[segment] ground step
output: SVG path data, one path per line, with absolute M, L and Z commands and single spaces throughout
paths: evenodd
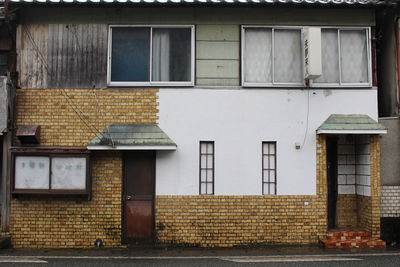
M 321 240 L 321 244 L 326 248 L 383 248 L 387 245 L 384 241 L 375 238 L 371 238 L 371 234 L 365 231 L 358 229 L 349 229 L 333 229 L 328 231 L 326 239 Z

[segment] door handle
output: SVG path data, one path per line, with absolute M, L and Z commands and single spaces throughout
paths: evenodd
M 128 195 L 126 196 L 126 200 L 131 200 L 132 198 L 132 196 Z

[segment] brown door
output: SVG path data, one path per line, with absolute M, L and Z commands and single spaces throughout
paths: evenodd
M 152 242 L 154 229 L 154 201 L 155 179 L 155 156 L 154 152 L 143 151 L 141 152 L 127 153 L 124 158 L 124 171 L 125 183 L 123 199 L 124 199 L 124 240 L 129 243 L 134 242 Z

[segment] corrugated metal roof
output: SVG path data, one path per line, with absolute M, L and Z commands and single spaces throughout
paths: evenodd
M 177 146 L 167 135 L 167 134 L 160 129 L 158 125 L 154 124 L 115 124 L 108 127 L 100 134 L 87 144 L 87 148 L 90 150 L 162 150 L 175 150 Z
M 124 4 L 122 3 L 143 4 L 197 4 L 207 3 L 224 4 L 330 4 L 337 5 L 341 4 L 346 5 L 362 4 L 360 5 L 371 4 L 381 4 L 389 1 L 381 0 L 9 0 L 10 3 L 25 3 L 48 4 L 67 3 L 86 4 L 92 4 L 101 3 L 108 4 L 117 3 Z M 0 0 L 1 3 L 5 0 Z
M 332 114 L 317 130 L 317 134 L 387 134 L 387 129 L 383 126 L 371 118 L 367 115 L 361 114 Z

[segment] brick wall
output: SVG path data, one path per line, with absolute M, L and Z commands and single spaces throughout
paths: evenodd
M 358 227 L 362 229 L 372 233 L 373 220 L 372 216 L 371 197 L 358 195 L 357 198 L 357 223 Z
M 92 200 L 69 198 L 31 197 L 13 198 L 11 202 L 10 223 L 10 231 L 13 247 L 27 247 L 70 248 L 93 247 L 97 238 L 102 239 L 105 247 L 116 247 L 121 246 L 121 219 L 122 155 L 117 152 L 104 152 L 100 151 L 92 153 Z M 156 123 L 157 117 L 157 89 L 136 89 L 122 90 L 118 89 L 96 90 L 94 94 L 92 90 L 17 90 L 16 126 L 23 125 L 41 125 L 41 146 L 84 146 L 101 131 L 111 123 Z
M 228 247 L 240 245 L 263 244 L 304 244 L 317 243 L 319 239 L 326 235 L 326 203 L 325 198 L 316 196 L 156 196 L 156 229 L 158 242 L 163 243 L 208 246 Z
M 381 217 L 400 217 L 400 186 L 382 186 L 381 189 Z
M 84 146 L 100 132 L 105 129 L 108 125 L 118 123 L 124 124 L 141 123 L 156 123 L 157 119 L 157 89 L 102 89 L 104 90 L 76 89 L 65 90 L 57 89 L 18 89 L 17 94 L 16 105 L 17 109 L 16 114 L 16 128 L 20 125 L 41 125 L 41 146 Z
M 358 210 L 357 203 L 357 198 L 358 196 L 354 194 L 338 194 L 337 203 L 337 226 L 340 227 L 357 227 L 357 214 Z
M 371 195 L 370 199 L 371 217 L 371 233 L 373 238 L 380 238 L 380 198 L 381 196 L 380 187 L 380 136 L 379 135 L 370 135 L 370 144 L 371 178 Z

